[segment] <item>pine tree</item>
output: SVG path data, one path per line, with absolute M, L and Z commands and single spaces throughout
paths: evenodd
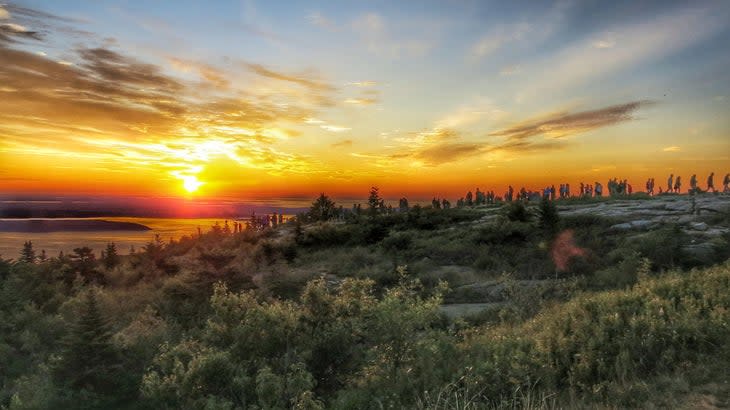
M 94 291 L 89 291 L 86 296 L 78 320 L 73 326 L 64 342 L 64 349 L 60 359 L 53 369 L 54 380 L 57 387 L 70 390 L 72 396 L 81 393 L 86 401 L 91 395 L 99 405 L 114 396 L 119 397 L 120 381 L 122 374 L 122 367 L 121 358 L 111 342 L 112 333 L 109 325 L 100 312 L 96 296 Z
M 31 241 L 26 241 L 21 252 L 20 262 L 30 263 L 34 263 L 36 259 L 35 250 L 34 252 L 33 246 Z
M 384 203 L 383 199 L 379 196 L 379 187 L 371 187 L 370 193 L 368 199 L 368 211 L 371 216 L 375 216 L 378 212 L 380 210 L 384 207 Z
M 541 201 L 539 211 L 540 218 L 539 223 L 540 227 L 550 236 L 554 235 L 557 231 L 560 218 L 558 213 L 557 208 L 553 201 L 552 201 L 544 197 Z
M 102 260 L 104 265 L 107 269 L 111 269 L 119 264 L 119 257 L 116 248 L 115 243 L 111 242 L 107 244 L 107 247 L 103 253 Z
M 321 193 L 319 197 L 313 202 L 308 213 L 309 219 L 316 221 L 325 221 L 335 218 L 337 213 L 337 210 L 335 202 L 331 200 L 328 196 L 323 193 Z

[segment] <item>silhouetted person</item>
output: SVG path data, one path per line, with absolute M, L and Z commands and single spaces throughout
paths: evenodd
M 714 194 L 716 191 L 716 190 L 714 186 L 714 172 L 711 172 L 707 179 L 707 191 L 709 192 L 711 189 Z
M 730 192 L 730 174 L 726 174 L 723 180 L 723 192 L 727 193 Z
M 673 192 L 674 185 L 673 184 L 674 177 L 673 174 L 670 174 L 670 175 L 667 182 L 668 185 L 667 192 Z
M 681 193 L 681 176 L 677 176 L 675 181 L 674 188 L 674 192 L 677 193 Z
M 690 192 L 694 194 L 695 193 L 698 191 L 697 186 L 697 179 L 696 174 L 693 174 L 690 179 Z

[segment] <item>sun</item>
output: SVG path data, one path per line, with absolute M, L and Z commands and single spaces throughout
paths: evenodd
M 199 181 L 196 176 L 184 176 L 183 179 L 183 187 L 188 193 L 192 193 L 198 190 L 198 189 L 202 184 L 203 186 L 203 182 Z

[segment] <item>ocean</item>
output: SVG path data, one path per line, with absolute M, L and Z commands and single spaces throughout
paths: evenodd
M 126 217 L 99 217 L 85 219 L 139 223 L 152 229 L 148 231 L 96 231 L 74 232 L 0 232 L 0 257 L 7 259 L 17 259 L 25 241 L 32 241 L 36 254 L 40 255 L 41 250 L 45 250 L 48 257 L 59 255 L 60 250 L 68 254 L 75 248 L 86 246 L 94 250 L 98 257 L 109 242 L 114 242 L 120 254 L 128 254 L 133 245 L 137 250 L 153 239 L 158 233 L 164 242 L 187 235 L 196 235 L 199 227 L 205 233 L 217 222 L 222 226 L 225 222 L 225 218 L 148 218 Z M 64 218 L 80 220 L 83 218 Z

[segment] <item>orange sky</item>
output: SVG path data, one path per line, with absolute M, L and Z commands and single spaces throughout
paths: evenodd
M 412 11 L 405 5 L 373 5 L 369 10 L 351 2 L 314 11 L 300 5 L 285 9 L 254 2 L 223 4 L 220 10 L 199 11 L 184 7 L 141 5 L 133 10 L 72 2 L 39 10 L 13 5 L 0 6 L 0 184 L 0 193 L 252 199 L 314 195 L 323 191 L 335 197 L 364 197 L 374 184 L 389 198 L 458 197 L 477 187 L 502 194 L 508 184 L 536 189 L 549 184 L 604 182 L 611 177 L 628 178 L 638 192 L 650 176 L 662 187 L 669 173 L 698 176 L 702 186 L 712 170 L 718 186 L 730 168 L 730 98 L 728 4 L 720 2 L 672 5 L 651 1 L 623 17 L 619 14 L 586 24 L 596 13 L 585 7 L 548 1 L 521 8 L 504 5 L 485 14 L 466 5 L 443 10 L 438 2 Z M 218 29 L 228 23 L 241 23 L 242 31 Z M 194 32 L 181 29 L 194 21 L 201 25 Z M 691 34 L 666 27 L 692 27 Z

